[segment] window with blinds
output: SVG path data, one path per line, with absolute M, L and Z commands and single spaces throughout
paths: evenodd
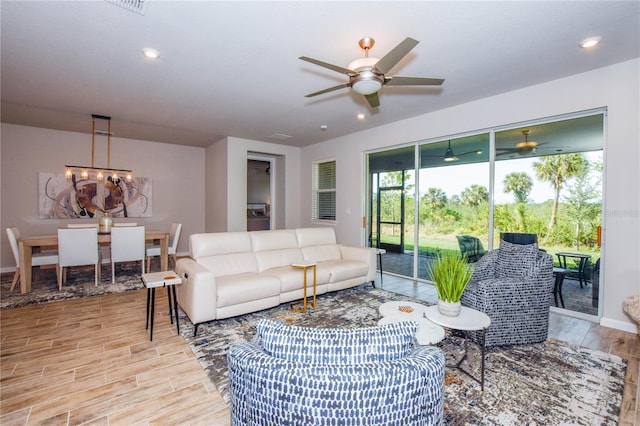
M 313 174 L 312 178 L 313 182 L 312 199 L 312 220 L 326 220 L 335 221 L 336 217 L 336 163 L 334 159 L 329 161 L 324 161 L 314 162 L 313 167 Z

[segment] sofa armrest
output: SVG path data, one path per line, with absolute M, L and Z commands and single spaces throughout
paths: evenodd
M 342 258 L 345 259 L 360 261 L 368 265 L 367 281 L 374 281 L 375 277 L 377 264 L 376 261 L 376 253 L 375 248 L 347 246 L 338 244 Z
M 209 270 L 194 260 L 189 258 L 182 258 L 177 261 L 176 266 L 176 272 L 183 280 L 183 284 L 176 287 L 178 303 L 184 312 L 186 313 L 193 324 L 198 324 L 216 319 L 217 310 L 216 282 L 214 274 Z

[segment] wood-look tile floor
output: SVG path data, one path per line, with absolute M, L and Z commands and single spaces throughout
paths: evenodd
M 170 324 L 165 291 L 157 291 L 156 312 L 153 343 L 145 329 L 146 290 L 37 305 L 0 311 L 0 425 L 44 424 L 51 425 L 93 424 L 97 425 L 229 425 L 229 410 L 186 343 L 177 333 L 175 325 Z M 638 378 L 640 367 L 640 340 L 637 335 L 606 328 L 582 320 L 552 314 L 549 337 L 620 355 L 629 360 L 624 392 L 620 426 L 640 425 L 638 409 Z M 385 275 L 383 288 L 430 301 L 433 295 L 431 286 Z
M 1 354 L 0 425 L 42 424 L 59 425 L 93 424 L 98 425 L 229 425 L 229 409 L 186 343 L 169 320 L 166 292 L 157 291 L 153 342 L 145 329 L 146 289 L 131 292 L 37 305 L 1 311 Z

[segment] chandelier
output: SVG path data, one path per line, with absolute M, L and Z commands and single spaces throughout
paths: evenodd
M 133 178 L 132 174 L 132 170 L 120 169 L 115 169 L 110 167 L 110 146 L 112 133 L 111 130 L 111 117 L 107 116 L 92 114 L 92 139 L 91 162 L 91 166 L 85 166 L 65 165 L 65 175 L 68 180 L 74 180 L 76 173 L 80 174 L 81 179 L 85 180 L 91 178 L 103 183 L 106 179 L 118 183 L 122 177 L 128 182 L 131 182 Z M 107 136 L 107 162 L 106 167 L 95 167 L 95 135 Z M 107 122 L 107 130 L 96 130 L 96 120 L 102 120 Z

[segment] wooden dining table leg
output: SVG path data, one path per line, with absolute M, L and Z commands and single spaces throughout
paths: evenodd
M 31 291 L 32 271 L 32 247 L 24 244 L 23 241 L 19 241 L 20 261 L 20 285 L 21 293 L 23 294 Z

